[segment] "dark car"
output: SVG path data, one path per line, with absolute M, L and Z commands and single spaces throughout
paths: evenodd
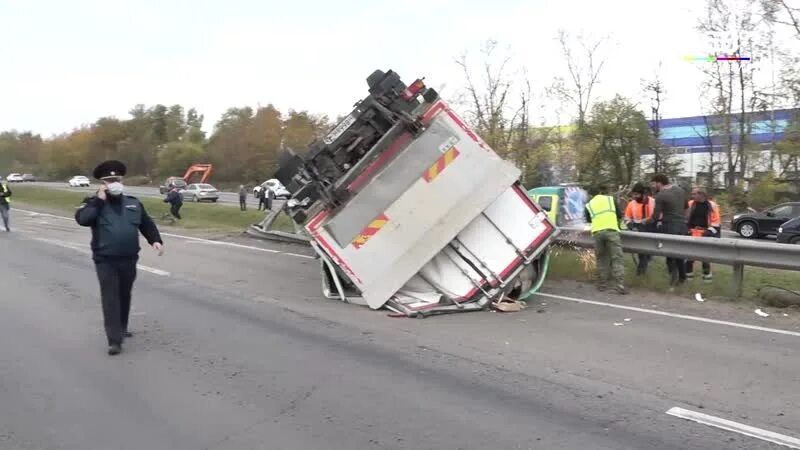
M 800 217 L 797 217 L 784 223 L 778 230 L 777 243 L 800 244 Z
M 170 186 L 174 186 L 180 190 L 186 189 L 187 185 L 186 181 L 182 178 L 178 177 L 170 177 L 166 179 L 164 184 L 159 187 L 159 190 L 162 195 L 167 193 L 170 189 Z
M 783 203 L 760 212 L 738 214 L 734 215 L 731 224 L 731 229 L 735 231 L 745 238 L 760 238 L 765 236 L 778 234 L 778 228 L 786 222 L 793 218 L 800 217 L 800 202 L 793 202 L 791 203 Z

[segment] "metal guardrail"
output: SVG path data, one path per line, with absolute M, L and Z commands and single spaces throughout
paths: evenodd
M 800 271 L 800 246 L 759 241 L 723 238 L 700 238 L 652 233 L 621 231 L 623 252 L 658 256 L 679 258 L 687 260 L 702 261 L 733 266 L 734 271 L 733 286 L 736 295 L 741 297 L 745 266 L 761 267 L 795 271 Z M 562 233 L 558 238 L 558 242 L 584 248 L 594 248 L 594 241 L 589 230 L 574 228 L 562 228 Z

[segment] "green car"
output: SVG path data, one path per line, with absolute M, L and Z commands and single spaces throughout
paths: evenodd
M 587 192 L 578 185 L 570 184 L 565 184 L 558 186 L 550 186 L 533 188 L 528 191 L 530 198 L 546 211 L 550 220 L 559 227 L 579 225 L 584 224 L 584 210 L 588 197 Z

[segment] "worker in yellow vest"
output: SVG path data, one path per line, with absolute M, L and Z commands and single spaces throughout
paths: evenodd
M 0 177 L 0 216 L 2 216 L 3 223 L 7 232 L 10 232 L 9 219 L 10 202 L 10 198 L 12 194 L 7 184 Z
M 620 223 L 623 217 L 622 210 L 619 202 L 612 196 L 605 193 L 609 191 L 603 186 L 590 190 L 591 200 L 586 204 L 585 215 L 587 222 L 591 222 L 591 230 L 595 243 L 595 250 L 599 283 L 598 288 L 602 291 L 607 289 L 609 280 L 613 279 L 615 289 L 618 294 L 623 295 L 627 294 L 624 281 L 624 259 L 620 231 Z

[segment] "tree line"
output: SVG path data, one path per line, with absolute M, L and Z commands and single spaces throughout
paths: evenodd
M 204 118 L 195 108 L 186 109 L 180 105 L 167 106 L 159 104 L 153 106 L 137 105 L 129 111 L 129 118 L 102 117 L 93 123 L 56 136 L 45 138 L 31 132 L 8 131 L 0 133 L 0 167 L 10 172 L 30 172 L 38 174 L 42 178 L 63 179 L 80 174 L 85 174 L 100 161 L 107 159 L 119 159 L 126 162 L 130 175 L 155 180 L 169 176 L 182 176 L 187 167 L 194 163 L 211 163 L 215 165 L 214 179 L 221 181 L 259 183 L 270 177 L 276 171 L 279 152 L 285 148 L 301 151 L 328 127 L 328 117 L 292 110 L 284 114 L 273 106 L 230 108 L 221 116 L 209 137 L 202 129 Z

